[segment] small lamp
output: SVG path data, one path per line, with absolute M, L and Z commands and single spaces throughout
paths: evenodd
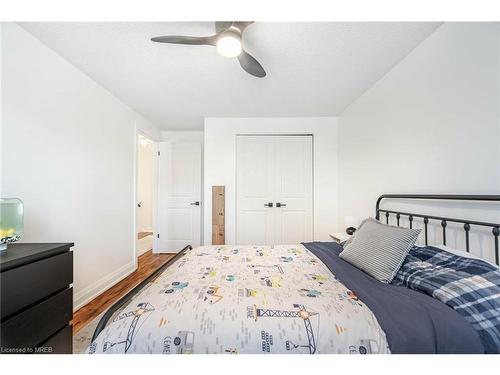
M 346 233 L 349 235 L 353 235 L 356 230 L 357 225 L 358 227 L 358 220 L 356 217 L 352 216 L 346 216 L 344 219 L 345 229 L 346 227 Z

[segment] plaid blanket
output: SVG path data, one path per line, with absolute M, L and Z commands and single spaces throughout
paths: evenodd
M 440 249 L 431 246 L 423 247 L 414 246 L 410 251 L 392 284 L 402 285 L 427 294 L 441 301 L 451 307 L 465 318 L 473 327 L 479 335 L 483 344 L 486 353 L 500 353 L 500 269 L 488 263 L 478 259 L 471 259 L 455 255 Z

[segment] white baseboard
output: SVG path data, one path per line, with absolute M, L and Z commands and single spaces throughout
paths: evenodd
M 73 307 L 74 312 L 92 300 L 129 275 L 136 270 L 137 266 L 136 262 L 131 262 L 121 267 L 117 270 L 110 274 L 98 280 L 79 292 L 74 294 Z

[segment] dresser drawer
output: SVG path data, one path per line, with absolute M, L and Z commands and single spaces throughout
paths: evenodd
M 1 300 L 0 305 L 0 315 L 2 320 L 6 317 L 29 306 L 58 291 L 67 288 L 73 281 L 73 268 L 72 261 L 73 253 L 70 251 L 5 271 L 0 274 L 0 286 L 1 290 L 0 295 Z
M 61 354 L 72 354 L 72 326 L 69 325 L 59 331 L 44 342 L 35 349 L 35 353 Z
M 0 330 L 0 341 L 2 348 L 32 348 L 42 343 L 59 330 L 67 326 L 72 318 L 72 288 L 68 288 L 1 323 Z

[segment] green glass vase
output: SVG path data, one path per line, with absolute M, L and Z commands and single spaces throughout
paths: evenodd
M 23 202 L 17 198 L 0 198 L 0 252 L 7 250 L 7 244 L 17 241 L 21 238 L 23 231 Z

